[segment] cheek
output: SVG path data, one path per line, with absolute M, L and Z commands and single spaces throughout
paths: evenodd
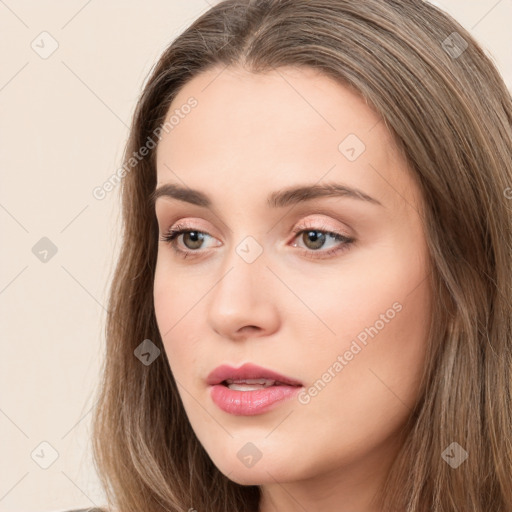
M 181 369 L 193 367 L 195 354 L 199 348 L 200 338 L 193 325 L 198 325 L 194 320 L 200 307 L 201 296 L 198 287 L 190 285 L 190 280 L 181 278 L 163 264 L 158 263 L 155 275 L 153 296 L 155 313 L 158 327 L 171 368 L 176 378 L 180 380 Z
M 302 317 L 306 316 L 310 321 L 299 323 L 303 333 L 297 332 L 298 339 L 318 337 L 314 348 L 317 360 L 319 354 L 337 354 L 349 349 L 352 341 L 357 339 L 363 347 L 369 347 L 372 340 L 379 341 L 379 346 L 384 345 L 384 340 L 390 340 L 389 349 L 411 339 L 423 338 L 430 312 L 430 296 L 426 288 L 428 271 L 426 253 L 418 246 L 387 242 L 379 246 L 374 246 L 359 250 L 343 260 L 339 266 L 313 273 L 303 272 L 300 277 L 287 275 L 287 284 L 293 283 L 293 291 L 308 306 L 309 312 L 302 307 Z
M 184 320 L 185 322 L 190 315 L 194 316 L 194 310 L 193 305 L 199 302 L 201 292 L 204 296 L 205 290 L 201 291 L 198 287 L 191 272 L 183 269 L 171 263 L 171 257 L 168 253 L 171 249 L 164 249 L 159 250 L 157 261 L 153 288 L 154 308 L 160 332 L 164 338 L 172 336 L 176 329 L 180 328 Z
M 334 403 L 339 414 L 356 419 L 359 413 L 380 410 L 385 417 L 385 407 L 398 407 L 404 410 L 413 405 L 417 397 L 419 380 L 424 366 L 431 309 L 431 295 L 429 289 L 427 259 L 422 256 L 427 253 L 396 244 L 390 244 L 385 248 L 358 252 L 357 260 L 347 262 L 345 269 L 340 269 L 339 278 L 319 279 L 315 288 L 312 280 L 301 287 L 299 291 L 316 314 L 332 331 L 313 329 L 314 321 L 308 327 L 302 323 L 303 333 L 296 332 L 299 339 L 312 341 L 296 348 L 302 361 L 308 361 L 307 377 L 311 386 L 310 403 L 316 402 L 318 408 L 332 408 Z
M 386 445 L 409 417 L 418 398 L 420 379 L 424 367 L 429 320 L 430 294 L 425 277 L 421 272 L 405 274 L 403 267 L 380 281 L 361 279 L 359 283 L 366 283 L 362 290 L 373 293 L 349 297 L 340 293 L 336 307 L 328 306 L 318 314 L 329 319 L 337 336 L 323 337 L 296 349 L 296 363 L 307 375 L 306 388 L 294 410 L 294 420 L 279 426 L 279 434 L 282 439 L 308 440 L 308 452 L 317 454 L 323 470 L 338 467 L 340 460 L 355 460 L 379 446 Z M 311 460 L 300 469 L 309 473 Z M 291 448 L 288 456 L 296 458 Z M 377 282 L 381 289 L 376 289 Z

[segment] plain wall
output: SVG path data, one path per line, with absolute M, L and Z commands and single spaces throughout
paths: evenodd
M 103 334 L 108 286 L 119 246 L 118 187 L 101 200 L 94 198 L 93 189 L 101 185 L 121 166 L 121 157 L 135 103 L 147 74 L 165 47 L 194 19 L 210 7 L 206 0 L 112 1 L 33 2 L 9 0 L 0 3 L 0 24 L 2 63 L 0 70 L 0 164 L 1 168 L 0 217 L 2 240 L 0 275 L 1 353 L 0 431 L 1 435 L 0 512 L 46 512 L 104 504 L 104 497 L 91 461 L 89 434 L 94 389 L 97 383 L 104 340 Z M 449 12 L 476 37 L 495 61 L 512 91 L 512 38 L 510 31 L 512 0 L 447 0 L 435 3 Z M 57 43 L 59 48 L 47 55 Z

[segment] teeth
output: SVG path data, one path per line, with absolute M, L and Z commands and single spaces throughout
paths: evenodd
M 245 391 L 250 391 L 264 389 L 268 387 L 272 386 L 272 384 L 265 385 L 259 384 L 254 385 L 244 384 L 238 384 L 232 383 L 227 385 L 227 387 L 232 390 Z
M 240 391 L 250 391 L 262 389 L 272 386 L 277 382 L 269 379 L 260 378 L 262 379 L 238 379 L 236 380 L 232 379 L 228 379 L 225 381 L 229 389 Z
M 273 385 L 276 381 L 270 379 L 260 378 L 258 379 L 227 379 L 226 382 L 228 385 L 231 384 L 254 384 L 265 385 L 269 386 Z

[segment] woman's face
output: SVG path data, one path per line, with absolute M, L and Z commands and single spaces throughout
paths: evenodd
M 177 226 L 188 231 L 171 241 L 160 241 L 154 287 L 155 311 L 164 346 L 185 409 L 195 433 L 217 467 L 232 480 L 244 484 L 303 481 L 344 471 L 355 481 L 358 470 L 368 478 L 390 459 L 399 432 L 418 398 L 419 381 L 424 365 L 430 306 L 428 254 L 420 217 L 422 196 L 380 119 L 357 94 L 313 70 L 289 68 L 258 75 L 242 70 L 215 68 L 189 81 L 175 98 L 166 119 L 173 117 L 157 148 L 157 188 L 173 184 L 175 191 L 160 189 L 155 206 L 161 237 Z M 234 390 L 208 384 L 209 374 L 222 364 L 237 368 L 249 362 L 295 380 L 300 386 L 275 386 L 255 391 L 246 385 Z M 268 407 L 260 405 L 277 391 L 286 396 Z

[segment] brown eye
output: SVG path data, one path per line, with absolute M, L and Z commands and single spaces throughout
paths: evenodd
M 333 256 L 342 251 L 349 250 L 355 239 L 339 233 L 330 231 L 327 226 L 316 227 L 303 225 L 294 229 L 296 242 L 292 244 L 295 247 L 301 247 L 303 255 L 309 258 L 327 258 Z
M 188 249 L 195 250 L 200 248 L 204 239 L 204 234 L 198 231 L 186 231 L 182 233 L 183 237 L 183 243 Z
M 167 233 L 161 235 L 160 240 L 169 245 L 175 252 L 178 256 L 185 258 L 198 256 L 205 251 L 201 250 L 204 242 L 208 237 L 213 239 L 213 237 L 207 233 L 202 231 L 196 230 L 184 224 L 177 224 L 177 225 L 169 229 Z M 181 243 L 179 242 L 182 237 Z M 180 247 L 181 244 L 183 248 Z
M 310 249 L 315 250 L 320 248 L 324 245 L 326 237 L 325 233 L 321 231 L 315 230 L 303 231 L 302 239 L 306 247 Z

